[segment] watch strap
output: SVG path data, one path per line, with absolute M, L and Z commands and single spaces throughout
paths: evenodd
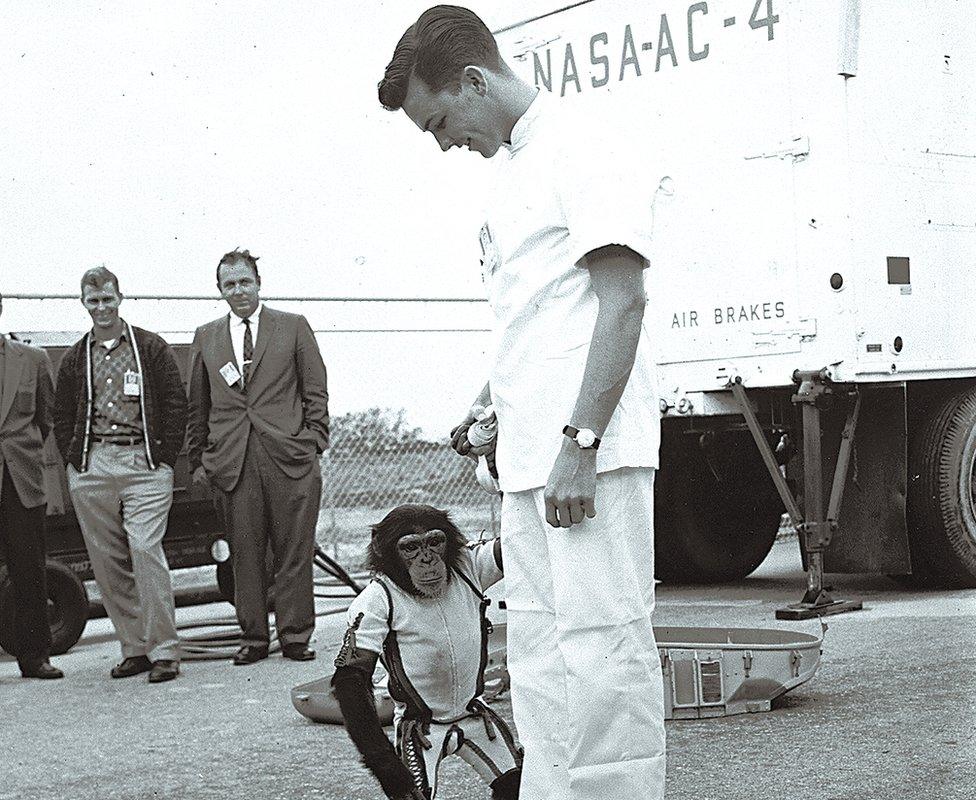
M 590 449 L 597 450 L 599 447 L 602 440 L 594 435 L 594 441 L 592 445 L 585 448 L 580 445 L 576 438 L 580 431 L 578 428 L 567 424 L 563 429 L 562 433 L 572 440 L 582 449 Z

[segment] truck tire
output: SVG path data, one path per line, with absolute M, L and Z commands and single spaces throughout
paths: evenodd
M 83 583 L 72 570 L 60 562 L 48 559 L 46 563 L 46 579 L 48 599 L 48 615 L 52 638 L 51 655 L 61 655 L 75 645 L 82 635 L 88 619 L 88 597 Z M 16 612 L 13 585 L 8 576 L 6 567 L 0 567 L 0 647 L 16 657 Z
M 907 517 L 913 568 L 918 574 L 917 585 L 945 588 L 976 588 L 976 387 L 969 388 L 934 405 L 924 418 L 917 420 L 918 426 L 910 438 Z
M 775 540 L 783 511 L 782 503 L 754 445 L 750 451 L 746 446 L 737 450 L 733 468 L 725 472 L 722 482 L 716 478 L 703 455 L 689 448 L 690 452 L 662 454 L 662 468 L 656 478 L 655 501 L 655 576 L 666 583 L 720 583 L 742 579 L 756 569 L 768 554 Z

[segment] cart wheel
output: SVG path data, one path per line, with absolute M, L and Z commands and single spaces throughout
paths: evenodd
M 65 654 L 80 639 L 88 619 L 88 597 L 83 583 L 71 569 L 56 560 L 47 560 L 45 574 L 48 599 L 48 615 L 52 638 L 51 655 Z M 12 655 L 16 655 L 16 611 L 13 585 L 7 573 L 7 568 L 0 569 L 0 647 Z
M 912 559 L 922 584 L 947 588 L 976 588 L 976 387 L 971 387 L 934 406 L 910 438 L 909 481 L 907 512 Z

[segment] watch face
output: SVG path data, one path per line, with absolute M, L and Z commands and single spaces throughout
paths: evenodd
M 576 437 L 575 436 L 577 444 L 582 448 L 587 448 L 592 447 L 596 439 L 595 435 L 592 430 L 587 429 L 583 429 L 580 429 Z

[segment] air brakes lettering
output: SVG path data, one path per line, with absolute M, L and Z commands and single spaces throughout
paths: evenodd
M 752 304 L 717 307 L 712 308 L 712 321 L 714 326 L 766 321 L 785 318 L 785 301 L 767 301 Z M 701 328 L 699 310 L 676 311 L 672 313 L 671 329 L 680 328 Z
M 694 310 L 689 311 L 675 312 L 672 319 L 671 328 L 698 327 L 698 312 Z
M 748 305 L 717 307 L 713 309 L 713 320 L 716 325 L 777 319 L 785 318 L 785 305 L 783 301 L 773 302 L 772 301 Z
M 662 67 L 679 68 L 681 63 L 672 34 L 672 25 L 666 13 L 661 13 L 657 27 L 657 36 L 643 41 L 638 37 L 639 25 L 626 24 L 623 29 L 620 48 L 606 30 L 590 36 L 588 45 L 591 73 L 588 80 L 582 79 L 572 42 L 567 42 L 561 52 L 548 47 L 532 51 L 534 84 L 553 93 L 553 61 L 562 62 L 562 77 L 557 83 L 559 96 L 582 93 L 587 84 L 595 89 L 607 86 L 615 73 L 617 82 L 638 79 L 651 69 L 648 61 L 641 65 L 639 55 L 654 52 L 654 73 L 662 71 Z M 706 41 L 703 32 L 705 18 L 709 16 L 709 3 L 697 2 L 688 6 L 684 15 L 687 51 L 681 53 L 691 63 L 703 61 L 709 57 L 712 43 Z M 780 16 L 773 13 L 773 0 L 753 0 L 748 23 L 752 30 L 765 30 L 765 41 L 774 40 L 774 25 L 780 21 Z M 726 16 L 720 29 L 716 26 L 715 35 L 736 24 L 736 16 Z M 765 13 L 764 17 L 759 16 L 762 6 Z M 738 0 L 745 4 L 749 0 Z

